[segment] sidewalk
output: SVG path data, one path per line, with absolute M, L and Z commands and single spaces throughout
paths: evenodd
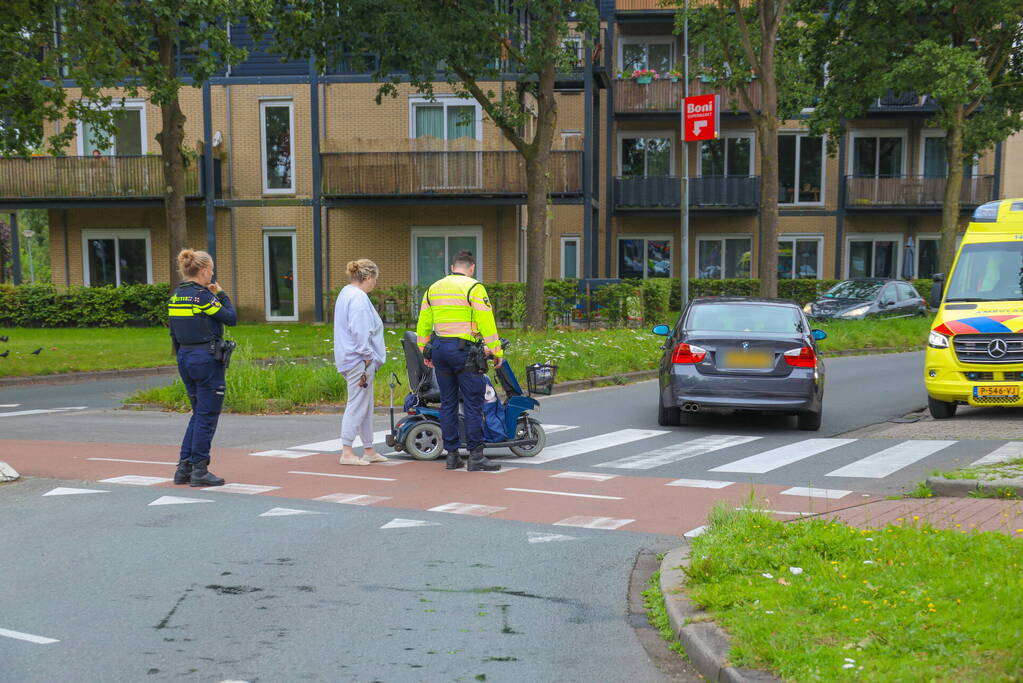
M 819 515 L 814 518 L 836 520 L 851 526 L 876 528 L 889 524 L 929 524 L 935 528 L 985 531 L 997 531 L 1023 538 L 1023 512 L 1023 500 L 1014 500 L 975 498 L 939 498 L 932 498 L 872 501 L 859 506 Z

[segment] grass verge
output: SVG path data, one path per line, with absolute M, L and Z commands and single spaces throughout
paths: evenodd
M 1003 462 L 980 466 L 959 468 L 951 471 L 934 471 L 932 476 L 939 476 L 949 479 L 988 481 L 999 479 L 1023 478 L 1023 457 Z
M 822 519 L 780 523 L 762 512 L 740 512 L 721 505 L 712 511 L 708 530 L 693 540 L 690 565 L 687 571 L 690 596 L 732 634 L 731 663 L 736 666 L 766 669 L 789 681 L 1015 681 L 1023 678 L 1023 648 L 1018 647 L 1023 628 L 1023 612 L 1017 608 L 1023 584 L 1023 529 L 1010 530 L 1013 535 L 942 530 L 907 524 L 860 530 Z
M 648 588 L 642 592 L 644 606 L 647 610 L 647 618 L 649 623 L 658 630 L 659 634 L 668 644 L 668 648 L 683 657 L 687 657 L 686 653 L 673 630 L 666 610 L 664 596 L 660 587 L 660 570 L 656 570 L 647 582 Z

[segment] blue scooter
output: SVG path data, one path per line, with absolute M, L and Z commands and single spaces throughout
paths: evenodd
M 433 369 L 426 366 L 414 332 L 408 331 L 403 335 L 401 342 L 405 356 L 410 392 L 405 399 L 404 408 L 407 414 L 396 423 L 393 392 L 397 378 L 392 372 L 390 416 L 391 432 L 386 438 L 386 444 L 419 460 L 434 460 L 441 456 L 443 449 L 443 437 L 440 424 L 440 392 Z M 506 395 L 506 400 L 487 416 L 490 434 L 500 433 L 504 440 L 487 440 L 484 445 L 485 450 L 508 448 L 518 457 L 536 456 L 546 445 L 546 435 L 540 422 L 531 416 L 530 411 L 539 407 L 539 402 L 524 393 L 508 362 L 493 371 Z M 459 413 L 460 448 L 467 450 L 463 414 Z M 508 343 L 502 340 L 502 348 Z M 504 430 L 495 430 L 499 425 Z

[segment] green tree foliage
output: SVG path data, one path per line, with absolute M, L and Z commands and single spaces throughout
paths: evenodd
M 476 99 L 485 114 L 523 158 L 527 177 L 527 247 L 526 326 L 540 329 L 545 325 L 544 284 L 551 148 L 555 137 L 558 111 L 555 89 L 555 77 L 577 63 L 578 55 L 562 47 L 570 32 L 585 37 L 598 33 L 598 13 L 593 0 L 448 0 L 433 2 L 418 0 L 295 0 L 278 6 L 273 24 L 282 51 L 295 58 L 313 52 L 323 67 L 345 54 L 374 54 L 373 75 L 381 84 L 377 98 L 397 94 L 397 85 L 407 80 L 417 91 L 433 97 L 435 85 L 443 83 L 457 96 Z
M 964 164 L 1023 126 L 1023 4 L 1018 0 L 844 0 L 832 3 L 826 16 L 816 12 L 819 3 L 802 8 L 801 14 L 812 37 L 812 63 L 827 66 L 829 78 L 810 123 L 815 131 L 829 133 L 834 141 L 843 134 L 845 121 L 863 115 L 875 99 L 891 91 L 927 94 L 939 107 L 926 126 L 944 129 L 948 170 L 942 217 L 941 270 L 946 272 L 951 265 L 959 219 Z
M 676 31 L 680 33 L 688 20 L 691 45 L 699 46 L 700 55 L 696 73 L 732 94 L 721 101 L 722 109 L 741 109 L 749 112 L 756 131 L 760 165 L 760 203 L 758 215 L 758 272 L 760 276 L 760 295 L 772 297 L 777 296 L 777 235 L 779 186 L 778 169 L 778 133 L 780 121 L 794 117 L 810 100 L 815 77 L 800 57 L 804 35 L 788 8 L 788 0 L 707 0 L 690 4 L 689 10 L 679 9 L 676 16 Z M 671 4 L 680 6 L 679 0 L 672 0 Z

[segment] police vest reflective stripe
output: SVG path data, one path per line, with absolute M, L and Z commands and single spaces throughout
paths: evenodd
M 473 341 L 480 340 L 498 356 L 502 356 L 496 323 L 485 287 L 474 279 L 460 274 L 452 274 L 434 283 L 425 294 L 421 305 L 419 321 L 417 327 L 417 340 L 420 348 L 424 347 L 434 332 L 439 336 L 459 338 Z
M 216 300 L 211 301 L 204 305 L 198 304 L 198 297 L 182 296 L 176 295 L 171 297 L 170 303 L 168 305 L 168 315 L 171 317 L 190 317 L 201 314 L 212 315 L 221 310 L 222 304 Z

